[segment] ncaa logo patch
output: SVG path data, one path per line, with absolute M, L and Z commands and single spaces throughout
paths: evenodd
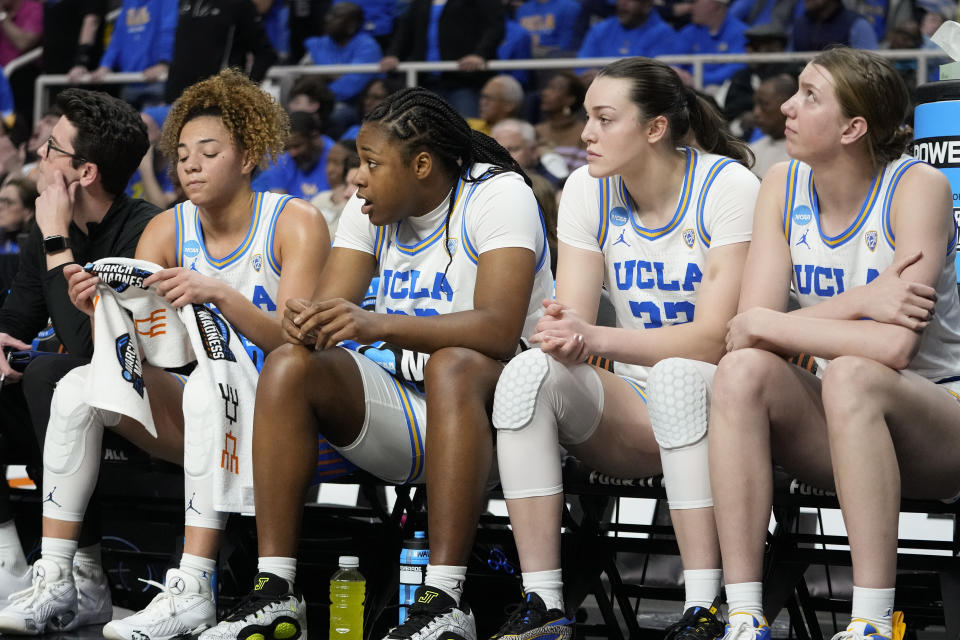
M 448 253 L 451 257 L 455 254 L 458 248 L 458 240 L 455 238 L 450 238 L 446 240 L 446 249 Z
M 186 260 L 191 260 L 197 257 L 200 253 L 201 248 L 199 243 L 195 240 L 187 240 L 183 246 L 183 255 Z
M 805 205 L 799 205 L 792 210 L 792 217 L 793 223 L 799 226 L 805 226 L 811 222 L 813 215 L 812 209 Z
M 864 238 L 866 245 L 870 251 L 874 251 L 877 245 L 878 235 L 877 231 L 872 230 L 867 232 L 866 231 Z
M 263 259 L 261 254 L 255 254 L 251 260 L 253 268 L 256 272 L 260 272 L 262 265 Z
M 685 229 L 682 233 L 682 237 L 684 242 L 688 247 L 692 249 L 694 245 L 695 239 L 695 232 L 691 229 Z
M 615 207 L 609 211 L 609 218 L 612 224 L 616 226 L 624 226 L 628 220 L 628 212 L 626 208 L 622 207 Z

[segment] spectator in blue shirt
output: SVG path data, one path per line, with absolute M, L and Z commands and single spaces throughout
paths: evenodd
M 514 20 L 506 17 L 504 38 L 497 50 L 497 57 L 501 60 L 510 60 L 529 59 L 533 57 L 532 38 L 530 33 Z M 526 84 L 528 80 L 528 72 L 523 70 L 514 70 L 506 72 L 522 84 Z
M 289 27 L 290 17 L 289 5 L 283 0 L 252 0 L 259 14 L 266 34 L 278 57 L 278 62 L 286 61 L 289 57 L 290 51 L 290 31 Z
M 573 52 L 576 47 L 574 38 L 576 24 L 581 8 L 580 4 L 574 0 L 527 0 L 516 10 L 515 19 L 531 36 L 534 54 L 538 57 L 544 57 L 562 52 Z
M 386 45 L 393 30 L 398 0 L 363 0 L 364 17 L 362 28 L 364 32 L 374 37 L 382 47 Z M 335 4 L 349 0 L 335 0 Z
M 369 83 L 362 93 L 358 102 L 357 119 L 358 123 L 348 129 L 340 135 L 339 140 L 356 140 L 361 126 L 359 122 L 365 115 L 369 113 L 389 96 L 402 89 L 405 85 L 402 79 L 394 75 L 376 78 Z M 291 110 L 293 110 L 291 101 Z
M 174 39 L 179 11 L 177 0 L 123 0 L 119 15 L 114 23 L 113 34 L 98 67 L 88 78 L 95 83 L 112 71 L 121 72 L 143 72 L 148 82 L 156 82 L 166 74 L 173 54 Z M 162 95 L 162 86 L 148 89 L 140 85 L 128 86 L 123 98 L 132 102 L 144 93 Z
M 846 45 L 854 48 L 874 50 L 878 48 L 878 41 L 873 27 L 861 16 L 855 12 L 845 8 L 841 0 L 804 0 L 804 12 L 794 21 L 792 33 L 792 49 L 796 51 L 820 51 L 832 45 Z
M 339 64 L 378 63 L 382 57 L 382 51 L 376 40 L 369 34 L 361 30 L 364 20 L 364 10 L 352 2 L 340 2 L 331 7 L 325 19 L 326 36 L 307 38 L 304 43 L 307 53 L 304 62 L 308 64 Z M 372 74 L 351 73 L 342 75 L 330 82 L 329 87 L 338 102 L 346 102 L 355 98 L 370 81 Z
M 640 56 L 652 57 L 674 53 L 675 32 L 652 8 L 652 0 L 617 0 L 615 16 L 598 23 L 589 30 L 579 51 L 578 58 Z
M 14 96 L 8 80 L 5 74 L 0 73 L 0 120 L 5 128 L 9 131 L 13 129 L 16 120 L 14 100 Z
M 170 109 L 169 105 L 158 105 L 145 108 L 141 111 L 141 118 L 146 126 L 148 139 L 150 145 L 137 170 L 129 180 L 126 190 L 128 196 L 145 200 L 163 209 L 167 208 L 176 198 L 176 190 L 172 180 L 167 160 L 157 147 L 163 125 Z
M 271 191 L 289 194 L 309 201 L 321 192 L 330 189 L 326 174 L 327 155 L 335 142 L 328 137 L 320 134 L 320 124 L 316 116 L 305 112 L 292 112 L 290 116 L 290 134 L 286 151 L 278 158 L 277 162 L 260 173 L 252 182 L 253 191 Z
M 706 54 L 745 53 L 746 38 L 745 33 L 747 26 L 728 12 L 727 2 L 723 0 L 695 0 L 691 8 L 691 23 L 678 34 L 679 53 L 690 54 Z M 735 73 L 746 66 L 741 63 L 704 65 L 703 83 L 705 87 L 721 85 Z

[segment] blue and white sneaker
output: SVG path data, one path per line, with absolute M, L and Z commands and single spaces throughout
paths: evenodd
M 902 640 L 905 633 L 905 626 L 903 613 L 899 611 L 893 613 L 892 624 L 892 631 L 890 636 L 885 635 L 878 630 L 874 625 L 865 620 L 859 619 L 853 619 L 845 630 L 833 636 L 832 640 Z
M 719 595 L 709 608 L 698 606 L 693 606 L 687 609 L 679 620 L 664 631 L 664 640 L 716 640 L 724 636 L 725 626 L 719 615 L 719 610 L 722 602 Z
M 542 599 L 535 593 L 528 593 L 520 607 L 492 637 L 492 640 L 571 640 L 574 636 L 574 620 L 568 617 L 560 609 L 547 609 Z
M 730 616 L 730 621 L 726 626 L 723 640 L 770 640 L 771 636 L 771 629 L 763 616 L 759 619 L 749 614 L 742 612 L 731 612 Z

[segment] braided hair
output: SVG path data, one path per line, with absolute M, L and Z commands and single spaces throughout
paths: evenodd
M 378 124 L 384 132 L 402 143 L 401 157 L 408 163 L 418 152 L 425 151 L 431 153 L 448 172 L 465 182 L 479 182 L 497 174 L 511 171 L 520 175 L 527 185 L 531 187 L 531 180 L 506 149 L 489 136 L 470 128 L 462 116 L 441 96 L 420 87 L 402 89 L 389 96 L 363 118 L 363 123 Z M 447 270 L 453 258 L 449 248 L 449 223 L 455 202 L 451 195 L 445 219 L 445 249 L 448 255 Z M 480 176 L 470 176 L 470 169 L 476 162 L 494 165 Z

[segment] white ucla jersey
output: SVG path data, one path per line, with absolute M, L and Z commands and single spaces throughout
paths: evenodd
M 343 212 L 334 245 L 369 252 L 377 258 L 379 279 L 375 307 L 376 312 L 426 316 L 473 309 L 478 258 L 480 254 L 493 249 L 517 247 L 529 248 L 536 255 L 536 272 L 522 337 L 530 337 L 542 312 L 541 300 L 552 296 L 553 283 L 544 221 L 532 192 L 518 173 L 497 170 L 486 164 L 476 164 L 469 172 L 476 181 L 459 180 L 452 194 L 454 207 L 447 221 L 448 199 L 431 213 L 382 227 L 374 226 L 360 210 L 361 202 L 354 196 L 348 203 Z
M 750 171 L 732 159 L 687 148 L 683 185 L 674 214 L 667 224 L 658 228 L 643 227 L 620 175 L 601 179 L 591 178 L 586 167 L 575 170 L 566 183 L 559 213 L 558 238 L 567 245 L 603 253 L 605 285 L 615 310 L 619 327 L 641 329 L 677 325 L 694 320 L 696 300 L 710 248 L 751 240 L 753 212 L 760 183 Z M 649 371 L 647 367 L 616 362 L 614 371 L 644 385 Z
M 273 251 L 274 238 L 277 219 L 291 196 L 266 192 L 257 192 L 249 229 L 244 239 L 238 247 L 222 258 L 214 258 L 207 251 L 196 204 L 188 201 L 179 204 L 174 208 L 176 228 L 176 253 L 178 265 L 192 269 L 226 283 L 242 294 L 256 306 L 265 311 L 275 313 L 280 274 L 280 266 Z M 264 364 L 262 351 L 241 335 L 244 344 L 258 369 Z
M 845 230 L 833 236 L 826 235 L 820 227 L 817 195 L 810 166 L 795 160 L 790 163 L 787 175 L 783 225 L 794 268 L 793 283 L 801 307 L 812 306 L 852 288 L 869 283 L 894 261 L 895 239 L 890 217 L 891 205 L 895 191 L 905 172 L 918 161 L 906 155 L 886 165 L 879 171 L 857 216 Z M 944 381 L 960 374 L 960 301 L 958 297 L 955 266 L 956 232 L 951 237 L 943 260 L 944 264 L 935 287 L 938 296 L 932 321 L 924 331 L 919 350 L 908 368 L 918 374 L 935 381 Z

